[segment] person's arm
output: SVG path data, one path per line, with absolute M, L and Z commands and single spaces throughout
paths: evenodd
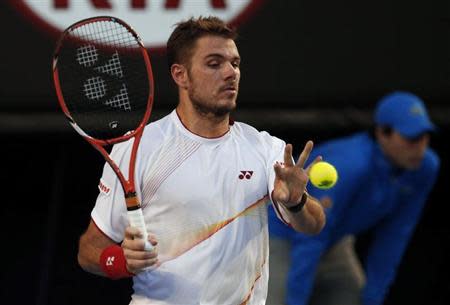
M 158 263 L 157 252 L 155 248 L 151 251 L 144 251 L 144 241 L 138 238 L 140 235 L 139 231 L 135 228 L 128 227 L 125 232 L 125 238 L 120 246 L 99 230 L 95 223 L 91 220 L 86 232 L 82 235 L 79 242 L 78 261 L 83 270 L 91 273 L 116 279 L 131 276 L 137 274 L 145 269 Z M 149 236 L 149 241 L 154 245 L 158 244 L 153 236 Z
M 79 241 L 78 262 L 82 269 L 88 272 L 102 276 L 106 276 L 99 264 L 100 260 L 100 256 L 103 250 L 104 249 L 110 246 L 117 245 L 114 241 L 101 232 L 95 225 L 92 220 L 91 220 L 87 229 L 85 233 L 81 237 Z
M 316 234 L 320 232 L 325 225 L 326 219 L 323 209 L 319 202 L 306 194 L 306 186 L 308 182 L 308 178 L 310 166 L 304 170 L 303 167 L 311 152 L 313 145 L 312 141 L 308 141 L 305 146 L 296 164 L 294 164 L 292 156 L 292 145 L 286 145 L 284 152 L 284 164 L 276 163 L 274 167 L 276 176 L 275 177 L 274 188 L 272 194 L 272 201 L 288 215 L 290 225 L 297 231 L 310 234 Z M 315 162 L 320 161 L 320 157 L 315 160 Z
M 382 304 L 389 287 L 394 279 L 399 264 L 412 234 L 414 227 L 418 221 L 423 204 L 423 198 L 419 198 L 413 202 L 405 202 L 401 211 L 398 211 L 388 219 L 384 220 L 375 230 L 372 242 L 369 249 L 366 264 L 366 274 L 367 280 L 362 297 L 364 305 L 378 305 Z
M 291 305 L 307 305 L 309 301 L 315 277 L 317 266 L 324 251 L 326 246 L 326 235 L 323 230 L 319 235 L 311 236 L 302 235 L 301 233 L 296 233 L 291 242 L 291 267 L 290 267 L 287 279 L 286 304 Z
M 285 215 L 288 215 L 290 224 L 294 230 L 307 234 L 316 234 L 320 232 L 323 228 L 326 221 L 326 217 L 323 209 L 323 205 L 320 204 L 318 199 L 311 196 L 305 191 L 304 195 L 299 204 L 299 210 L 295 211 L 296 207 L 289 209 L 285 205 L 279 204 L 279 207 L 283 209 Z

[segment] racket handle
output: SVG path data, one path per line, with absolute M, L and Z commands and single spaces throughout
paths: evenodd
M 140 208 L 134 210 L 128 211 L 128 216 L 131 228 L 132 227 L 134 227 L 139 229 L 142 234 L 142 238 L 144 239 L 145 244 L 145 248 L 143 248 L 147 251 L 151 251 L 153 249 L 153 245 L 148 241 L 148 235 L 142 211 L 142 209 Z

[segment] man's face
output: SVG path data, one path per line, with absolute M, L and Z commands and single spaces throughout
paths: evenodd
M 419 168 L 423 159 L 426 150 L 429 144 L 430 137 L 428 133 L 425 133 L 413 139 L 406 138 L 394 130 L 391 133 L 386 135 L 379 132 L 378 140 L 389 159 L 395 163 L 399 167 L 411 170 Z
M 208 35 L 198 39 L 188 67 L 188 91 L 189 97 L 197 111 L 204 115 L 211 115 L 219 117 L 227 114 L 236 107 L 236 101 L 238 93 L 240 76 L 240 57 L 236 46 L 233 40 L 217 36 Z

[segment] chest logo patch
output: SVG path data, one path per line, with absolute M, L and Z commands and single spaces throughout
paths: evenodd
M 240 171 L 240 175 L 239 173 L 238 177 L 240 180 L 247 179 L 251 179 L 252 175 L 253 175 L 254 171 Z

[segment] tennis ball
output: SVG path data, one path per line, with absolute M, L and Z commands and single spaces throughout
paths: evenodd
M 328 189 L 334 186 L 338 179 L 338 174 L 334 166 L 326 161 L 321 161 L 314 164 L 310 169 L 309 178 L 312 184 L 316 187 L 320 189 Z

